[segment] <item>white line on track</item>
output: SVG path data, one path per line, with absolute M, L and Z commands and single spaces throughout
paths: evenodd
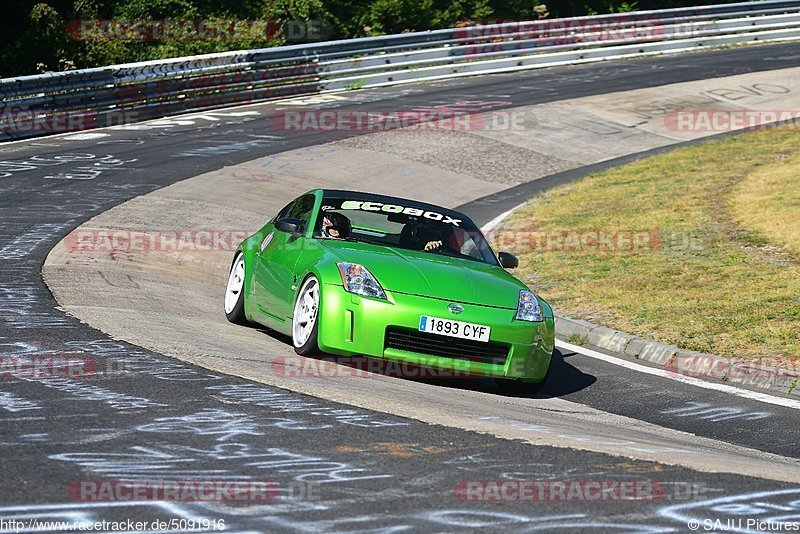
M 493 219 L 480 228 L 483 233 L 486 233 L 492 230 L 496 227 L 506 218 L 512 213 L 518 209 L 525 205 L 525 202 L 511 209 L 504 212 Z
M 795 409 L 800 409 L 800 401 L 778 397 L 764 393 L 757 392 L 728 385 L 711 382 L 692 377 L 685 376 L 660 368 L 646 366 L 625 360 L 619 357 L 609 355 L 577 345 L 558 340 L 556 340 L 556 347 L 577 353 L 634 371 L 669 379 L 706 389 L 724 392 L 748 399 Z

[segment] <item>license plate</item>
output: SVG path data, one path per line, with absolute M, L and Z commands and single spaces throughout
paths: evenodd
M 484 342 L 489 342 L 491 328 L 488 326 L 428 316 L 420 316 L 419 331 L 453 337 Z

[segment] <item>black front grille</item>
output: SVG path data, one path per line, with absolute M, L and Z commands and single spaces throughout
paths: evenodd
M 509 346 L 502 343 L 473 341 L 423 332 L 416 330 L 390 326 L 386 329 L 384 345 L 384 349 L 389 348 L 442 357 L 498 365 L 505 365 L 509 350 Z

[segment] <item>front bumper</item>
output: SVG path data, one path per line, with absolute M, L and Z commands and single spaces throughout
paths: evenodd
M 534 323 L 514 320 L 515 310 L 495 308 L 462 303 L 464 311 L 453 319 L 491 326 L 490 343 L 507 345 L 508 351 L 504 363 L 485 363 L 463 358 L 437 356 L 414 351 L 386 347 L 386 327 L 396 327 L 413 331 L 417 331 L 421 314 L 446 318 L 451 315 L 447 308 L 450 301 L 386 291 L 387 300 L 363 297 L 346 292 L 341 285 L 324 284 L 320 298 L 320 318 L 318 336 L 319 348 L 324 352 L 341 355 L 365 355 L 466 374 L 521 379 L 532 382 L 541 382 L 546 376 L 554 346 L 554 322 L 552 316 L 546 316 L 544 322 Z

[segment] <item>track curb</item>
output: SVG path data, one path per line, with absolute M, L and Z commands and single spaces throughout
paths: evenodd
M 679 375 L 742 385 L 748 387 L 768 390 L 772 393 L 800 398 L 800 390 L 797 386 L 800 381 L 798 371 L 785 368 L 770 367 L 754 363 L 697 351 L 682 349 L 677 346 L 642 338 L 631 334 L 578 319 L 556 315 L 556 334 L 562 338 L 579 337 L 583 341 L 580 345 L 589 345 L 623 356 L 651 363 Z

